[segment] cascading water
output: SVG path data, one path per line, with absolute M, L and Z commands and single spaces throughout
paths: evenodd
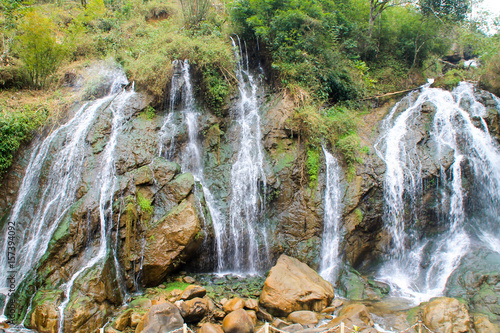
M 341 238 L 341 202 L 340 181 L 341 169 L 336 158 L 323 147 L 326 166 L 326 186 L 324 196 L 324 221 L 321 256 L 320 271 L 320 275 L 325 279 L 333 284 L 335 284 L 341 259 L 339 253 Z
M 128 81 L 122 71 L 116 70 L 105 75 L 114 79 L 108 96 L 86 104 L 80 108 L 73 118 L 53 132 L 38 146 L 34 149 L 9 220 L 8 225 L 15 226 L 15 233 L 18 238 L 15 243 L 15 263 L 10 259 L 8 254 L 12 253 L 12 243 L 8 232 L 11 228 L 5 228 L 5 236 L 2 240 L 3 255 L 0 259 L 0 276 L 7 278 L 13 277 L 17 287 L 27 273 L 33 270 L 46 250 L 55 230 L 71 205 L 74 201 L 75 193 L 79 184 L 84 163 L 86 140 L 87 134 L 101 110 L 109 105 L 115 96 Z M 6 280 L 1 280 L 2 291 L 6 291 Z
M 112 111 L 113 116 L 111 132 L 109 140 L 102 154 L 103 158 L 101 163 L 100 176 L 97 178 L 100 185 L 99 203 L 100 235 L 99 250 L 87 263 L 74 274 L 66 284 L 64 294 L 65 300 L 58 306 L 59 316 L 59 333 L 64 332 L 64 311 L 70 299 L 72 288 L 75 281 L 81 274 L 101 261 L 105 259 L 109 249 L 109 233 L 110 225 L 107 224 L 113 222 L 113 197 L 117 183 L 117 179 L 115 169 L 115 158 L 114 154 L 117 143 L 117 139 L 123 128 L 126 119 L 124 110 L 127 105 L 127 101 L 136 94 L 133 88 L 128 91 L 124 90 L 115 97 L 109 107 Z
M 223 265 L 222 261 L 223 253 L 222 235 L 224 226 L 224 218 L 218 207 L 214 196 L 205 181 L 203 164 L 199 139 L 199 126 L 198 119 L 200 115 L 196 109 L 190 74 L 189 70 L 190 68 L 188 60 L 181 62 L 176 60 L 173 65 L 179 68 L 178 72 L 173 76 L 172 83 L 170 111 L 165 121 L 165 124 L 172 124 L 175 102 L 182 90 L 181 112 L 188 130 L 188 142 L 181 154 L 181 166 L 183 171 L 192 173 L 196 181 L 200 183 L 202 187 L 204 196 L 210 215 L 214 231 L 217 256 L 217 270 L 221 271 Z M 169 128 L 163 124 L 162 128 Z M 160 148 L 160 157 L 163 151 Z
M 391 248 L 388 253 L 386 262 L 379 271 L 379 278 L 389 283 L 399 295 L 412 298 L 417 303 L 443 293 L 448 278 L 473 243 L 479 244 L 478 239 L 486 241 L 497 238 L 490 232 L 500 227 L 500 149 L 490 136 L 484 118 L 487 109 L 475 99 L 472 84 L 462 83 L 451 93 L 440 89 L 424 87 L 419 95 L 412 93 L 395 106 L 386 120 L 385 134 L 376 146 L 377 152 L 386 164 L 386 172 L 384 181 L 385 223 L 392 238 Z M 424 109 L 430 104 L 436 108 L 429 134 L 435 148 L 433 153 L 440 175 L 438 179 L 439 205 L 443 213 L 432 236 L 426 235 L 420 224 L 419 200 L 422 196 L 423 179 L 422 154 L 419 149 L 421 136 L 413 128 L 424 116 Z M 469 191 L 464 187 L 463 175 L 468 166 L 471 171 L 470 186 L 474 187 L 474 196 L 468 196 Z M 468 209 L 465 204 L 472 201 L 475 209 Z M 402 105 L 409 106 L 399 114 Z M 451 159 L 448 169 L 445 161 Z
M 236 74 L 240 97 L 239 104 L 237 109 L 236 120 L 239 127 L 239 146 L 236 160 L 232 167 L 231 174 L 231 191 L 232 195 L 230 204 L 229 231 L 224 235 L 227 248 L 224 254 L 224 269 L 246 274 L 255 272 L 266 267 L 268 259 L 267 231 L 262 223 L 262 216 L 264 209 L 264 199 L 260 189 L 266 187 L 266 179 L 263 168 L 263 149 L 261 143 L 261 137 L 259 107 L 257 97 L 259 87 L 258 83 L 251 74 L 248 67 L 248 56 L 243 56 L 241 45 L 232 39 L 235 57 L 239 59 Z

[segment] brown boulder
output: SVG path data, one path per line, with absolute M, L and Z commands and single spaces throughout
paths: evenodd
M 438 331 L 442 333 L 452 333 L 469 332 L 471 323 L 470 317 L 466 306 L 454 298 L 442 297 L 433 299 L 423 307 L 423 323 L 433 331 Z
M 258 306 L 258 301 L 254 299 L 247 299 L 245 302 L 245 308 L 249 309 L 250 310 L 258 311 L 259 307 Z
M 143 281 L 146 286 L 158 285 L 170 271 L 176 268 L 180 262 L 194 252 L 199 246 L 202 239 L 198 239 L 198 235 L 201 230 L 200 222 L 193 202 L 194 198 L 190 196 L 160 220 L 154 227 L 147 231 L 145 238 L 146 242 L 144 251 L 143 276 Z
M 307 325 L 312 324 L 314 325 L 318 323 L 318 317 L 316 313 L 311 311 L 303 310 L 299 311 L 297 311 L 293 312 L 288 315 L 287 320 L 291 322 L 296 323 L 303 325 Z
M 220 325 L 218 325 L 210 323 L 204 323 L 201 327 L 198 333 L 224 333 Z
M 186 301 L 177 301 L 175 304 L 178 308 L 182 317 L 183 317 L 186 322 L 197 322 L 207 315 L 209 311 L 209 303 L 207 299 L 201 298 L 196 298 Z
M 245 310 L 241 309 L 237 310 L 233 311 L 226 316 L 223 321 L 222 326 L 224 333 L 254 333 L 254 326 L 251 319 Z
M 265 282 L 263 290 L 260 297 L 260 304 L 268 310 L 272 314 L 278 316 L 286 316 L 294 311 L 303 310 L 321 311 L 329 304 L 334 297 L 334 293 L 333 286 L 308 266 L 293 258 L 285 255 L 281 255 L 277 263 L 271 270 Z
M 120 331 L 123 331 L 126 327 L 131 326 L 131 321 L 132 309 L 128 309 L 123 313 L 119 316 L 117 318 L 113 324 L 112 327 Z
M 181 328 L 184 322 L 182 317 L 177 307 L 171 303 L 167 302 L 162 304 L 152 306 L 149 311 L 145 315 L 143 320 L 137 326 L 136 333 L 159 333 L 168 332 L 176 329 Z
M 224 303 L 223 308 L 223 309 L 227 314 L 236 310 L 243 309 L 245 306 L 245 302 L 243 299 L 236 297 Z
M 500 333 L 500 327 L 496 326 L 491 322 L 487 316 L 478 314 L 474 314 L 474 326 L 476 333 Z
M 326 327 L 334 327 L 338 325 L 342 322 L 349 327 L 357 326 L 362 328 L 373 327 L 374 323 L 370 314 L 366 306 L 362 304 L 352 304 L 345 307 L 339 312 L 338 316 L 328 323 Z
M 190 285 L 184 290 L 180 296 L 181 300 L 189 300 L 197 297 L 201 298 L 205 296 L 206 294 L 206 290 L 204 287 L 196 285 Z
M 253 325 L 256 326 L 257 322 L 257 316 L 255 311 L 251 310 L 245 310 L 248 315 L 252 321 Z

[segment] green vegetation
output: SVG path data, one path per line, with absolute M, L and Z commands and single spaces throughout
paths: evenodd
M 315 150 L 308 150 L 307 153 L 306 166 L 308 171 L 309 179 L 309 185 L 312 189 L 316 187 L 317 185 L 317 181 L 319 173 L 320 161 L 319 154 L 319 150 L 317 149 L 313 149 Z
M 153 119 L 156 115 L 156 110 L 151 106 L 149 105 L 142 111 L 141 116 L 148 120 L 149 120 Z
M 36 129 L 44 122 L 47 116 L 47 110 L 42 108 L 38 109 L 30 109 L 29 106 L 25 106 L 25 109 L 19 112 L 13 113 L 7 113 L 2 109 L 0 115 L 0 177 L 2 176 L 11 164 L 15 153 L 18 149 L 23 141 L 30 139 L 33 132 Z
M 0 87 L 14 94 L 20 89 L 25 93 L 31 89 L 46 92 L 46 100 L 70 100 L 68 91 L 60 89 L 64 74 L 84 67 L 96 59 L 114 59 L 124 68 L 130 81 L 134 81 L 138 90 L 147 91 L 153 98 L 151 108 L 142 112 L 148 120 L 154 116 L 153 108 L 162 107 L 173 72 L 172 60 L 189 59 L 197 84 L 197 94 L 216 116 L 224 116 L 227 103 L 236 83 L 234 74 L 235 60 L 229 37 L 236 32 L 247 42 L 249 50 L 256 50 L 258 42 L 261 57 L 276 89 L 292 102 L 295 112 L 288 124 L 294 134 L 299 136 L 309 152 L 318 151 L 323 144 L 341 153 L 351 176 L 365 151 L 357 134 L 359 109 L 363 108 L 363 98 L 417 86 L 425 82 L 426 77 L 442 77 L 440 86 L 450 89 L 461 79 L 481 80 L 482 86 L 497 91 L 496 76 L 500 41 L 499 34 L 491 36 L 483 32 L 484 23 L 469 20 L 470 2 L 465 0 L 303 0 L 222 0 L 214 2 L 206 0 L 58 0 L 54 2 L 11 0 L 0 0 L 0 24 L 2 39 L 0 57 Z M 40 126 L 40 122 L 26 121 L 21 113 L 3 109 L 5 133 L 17 132 L 13 139 L 3 144 L 0 172 L 7 168 L 19 144 Z M 450 66 L 441 60 L 452 54 L 479 57 L 484 66 L 478 69 L 464 68 L 459 64 Z M 312 154 L 305 156 L 311 185 L 317 176 Z M 57 120 L 53 114 L 61 109 L 47 108 L 50 114 L 45 118 Z
M 137 192 L 137 202 L 141 209 L 141 211 L 146 213 L 151 214 L 153 213 L 153 208 L 151 204 L 151 201 L 146 198 L 141 192 Z

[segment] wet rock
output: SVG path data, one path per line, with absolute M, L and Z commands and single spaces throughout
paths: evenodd
M 170 302 L 165 303 L 153 306 L 151 308 L 145 315 L 143 320 L 137 326 L 136 333 L 159 333 L 168 332 L 176 329 L 181 328 L 184 323 L 183 319 L 177 307 Z
M 254 333 L 254 326 L 251 319 L 245 310 L 240 309 L 232 312 L 227 315 L 224 319 L 222 323 L 222 328 L 225 333 Z
M 145 313 L 141 312 L 134 312 L 131 314 L 130 321 L 130 326 L 133 328 L 137 327 L 137 326 L 143 319 L 145 315 Z
M 454 298 L 441 297 L 431 300 L 428 304 L 423 307 L 423 323 L 432 330 L 444 333 L 458 333 L 470 331 L 471 320 L 466 306 Z
M 144 250 L 143 273 L 143 281 L 146 286 L 150 286 L 159 284 L 169 272 L 176 268 L 182 260 L 193 254 L 201 244 L 203 237 L 198 237 L 201 230 L 200 222 L 193 204 L 194 198 L 184 201 L 172 211 L 158 222 L 154 227 L 147 231 L 145 239 L 146 243 Z
M 206 294 L 206 290 L 204 287 L 196 285 L 190 285 L 184 290 L 180 296 L 181 300 L 187 300 L 198 297 L 201 298 L 205 296 Z
M 303 310 L 301 311 L 297 311 L 293 312 L 288 315 L 287 320 L 291 322 L 296 323 L 303 325 L 308 325 L 312 324 L 314 325 L 318 323 L 318 316 L 315 312 Z
M 227 313 L 229 313 L 237 310 L 242 309 L 245 307 L 245 301 L 242 299 L 237 297 L 225 302 L 225 304 L 223 306 L 223 310 Z
M 194 176 L 190 173 L 184 173 L 176 177 L 170 182 L 167 185 L 170 194 L 175 202 L 179 202 L 186 198 L 190 194 L 193 189 L 194 185 Z
M 266 308 L 270 313 L 279 316 L 285 316 L 294 311 L 303 310 L 321 311 L 330 303 L 334 296 L 333 286 L 322 278 L 313 270 L 308 266 L 293 258 L 282 255 L 275 266 L 271 270 L 265 282 L 263 290 L 260 297 L 260 304 Z
M 28 327 L 42 333 L 54 333 L 58 332 L 59 313 L 57 308 L 63 294 L 61 291 L 39 291 L 36 295 L 33 301 L 33 310 L 31 317 L 30 325 Z
M 211 323 L 204 323 L 201 327 L 198 333 L 223 333 L 222 327 L 219 325 L 218 325 Z

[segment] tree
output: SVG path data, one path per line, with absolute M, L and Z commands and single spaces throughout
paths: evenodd
M 20 58 L 23 62 L 28 75 L 34 87 L 41 87 L 45 86 L 47 78 L 54 73 L 63 58 L 65 51 L 63 45 L 57 42 L 55 35 L 55 26 L 50 19 L 33 11 L 27 14 L 24 18 L 23 22 L 20 27 L 21 35 L 17 38 L 18 44 L 17 52 Z
M 441 19 L 444 18 L 448 18 L 453 20 L 464 21 L 467 16 L 467 14 L 471 8 L 471 4 L 470 0 L 419 0 L 419 5 L 423 14 L 426 16 L 433 15 Z
M 372 38 L 374 24 L 377 19 L 382 13 L 382 12 L 388 8 L 396 6 L 409 4 L 413 1 L 409 0 L 370 0 L 370 5 L 369 28 L 369 37 Z

